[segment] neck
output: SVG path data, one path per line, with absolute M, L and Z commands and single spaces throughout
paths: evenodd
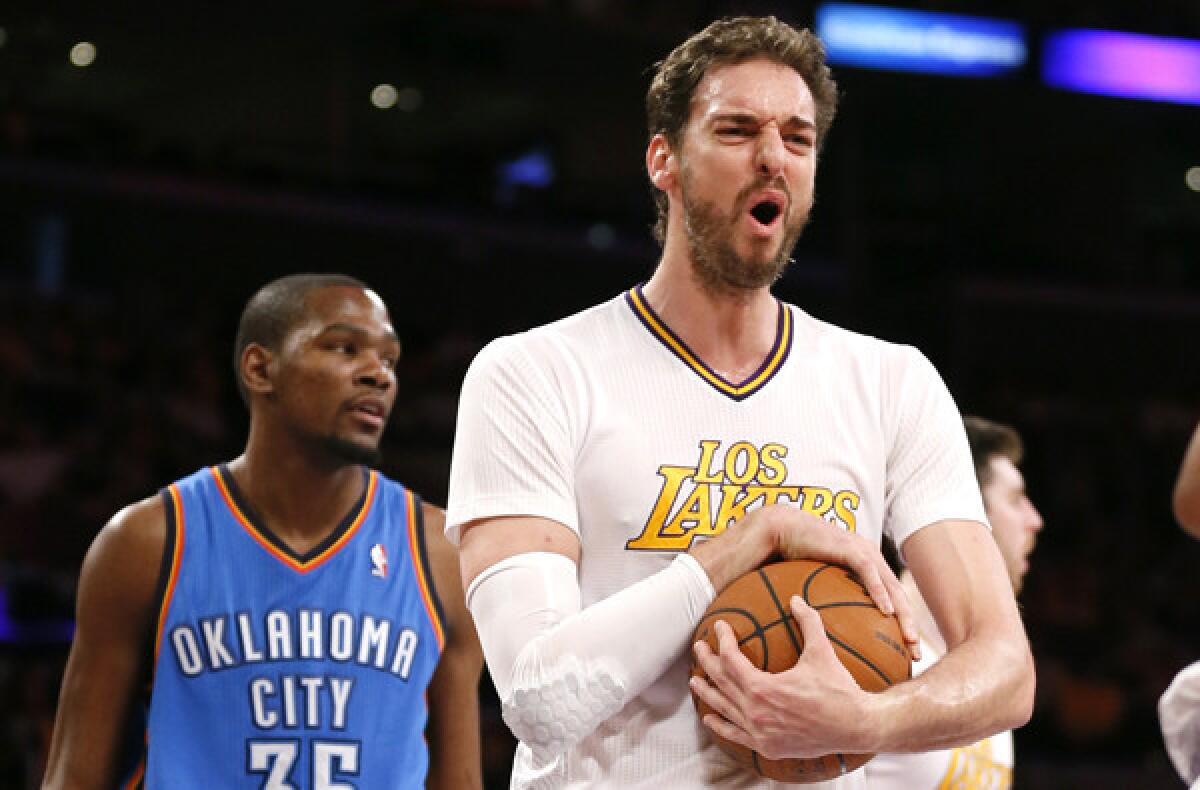
M 644 295 L 655 312 L 707 365 L 733 381 L 756 370 L 775 344 L 780 306 L 767 287 L 751 290 L 728 289 L 717 291 L 704 287 L 695 275 L 686 253 L 674 253 L 669 242 L 656 272 L 643 288 Z
M 362 494 L 362 473 L 360 465 L 316 458 L 316 453 L 286 442 L 268 441 L 261 430 L 256 430 L 252 420 L 251 432 L 244 453 L 228 465 L 239 488 L 265 526 L 281 540 L 298 553 L 303 553 L 319 543 L 333 531 Z

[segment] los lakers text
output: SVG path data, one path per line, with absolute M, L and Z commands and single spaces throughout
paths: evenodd
M 699 460 L 692 466 L 661 465 L 657 472 L 663 484 L 643 532 L 625 544 L 630 549 L 686 551 L 695 539 L 721 533 L 753 508 L 783 502 L 790 502 L 851 532 L 856 531 L 856 512 L 861 501 L 860 495 L 850 489 L 837 491 L 816 485 L 788 485 L 787 446 L 769 443 L 760 446 L 742 440 L 724 448 L 719 440 L 702 440 L 699 445 Z
M 198 626 L 187 624 L 175 626 L 170 633 L 170 643 L 180 671 L 188 678 L 250 664 L 276 665 L 250 679 L 248 686 L 251 719 L 258 729 L 330 727 L 336 731 L 347 728 L 347 710 L 354 683 L 353 677 L 335 677 L 325 665 L 310 675 L 286 672 L 286 661 L 326 661 L 355 664 L 385 672 L 407 682 L 419 641 L 418 633 L 410 627 L 398 627 L 389 619 L 340 611 L 330 615 L 319 610 L 303 609 L 297 611 L 271 610 L 258 622 L 247 613 L 200 618 Z

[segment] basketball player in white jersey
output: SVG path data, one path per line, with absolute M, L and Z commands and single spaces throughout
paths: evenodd
M 964 421 L 980 490 L 993 535 L 1005 563 L 1014 591 L 1019 592 L 1029 566 L 1028 559 L 1043 524 L 1041 516 L 1027 495 L 1023 476 L 1018 468 L 1023 455 L 1023 443 L 1014 428 L 977 417 L 966 417 Z M 947 786 L 962 790 L 1006 790 L 1012 786 L 1014 757 L 1012 732 L 1006 731 L 967 746 L 907 754 L 879 754 L 866 765 L 868 784 L 872 790 L 936 790 Z M 945 643 L 910 573 L 903 571 L 900 578 L 913 604 L 920 634 L 922 659 L 914 668 L 916 675 L 927 670 L 946 650 Z
M 464 582 L 506 721 L 520 740 L 511 779 L 516 788 L 730 788 L 775 786 L 733 764 L 713 744 L 708 727 L 773 757 L 934 748 L 967 743 L 1020 724 L 1029 716 L 1033 689 L 1032 662 L 1004 567 L 988 531 L 958 411 L 933 366 L 917 351 L 838 329 L 774 298 L 770 291 L 810 213 L 819 145 L 833 118 L 836 93 L 816 37 L 769 17 L 720 20 L 683 43 L 661 63 L 646 98 L 651 132 L 645 165 L 660 202 L 661 260 L 651 280 L 576 316 L 492 343 L 479 353 L 463 384 L 451 477 L 447 533 L 460 543 Z M 811 557 L 850 565 L 884 611 L 898 611 L 907 642 L 918 637 L 903 594 L 877 548 L 885 531 L 902 547 L 951 650 L 936 670 L 878 695 L 862 692 L 836 658 L 814 611 L 794 602 L 807 647 L 795 670 L 772 676 L 752 670 L 724 627 L 719 654 L 698 653 L 715 684 L 699 688 L 721 714 L 699 721 L 688 693 L 687 667 L 693 629 L 717 591 L 772 557 Z M 866 778 L 858 770 L 822 787 L 862 788 Z

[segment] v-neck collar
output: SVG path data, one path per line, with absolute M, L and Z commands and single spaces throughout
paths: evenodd
M 307 573 L 325 562 L 350 540 L 364 521 L 372 505 L 377 487 L 377 473 L 363 467 L 363 493 L 334 530 L 319 544 L 303 554 L 297 553 L 269 530 L 244 497 L 227 465 L 222 464 L 211 468 L 212 475 L 230 512 L 251 537 L 278 560 L 299 573 Z
M 653 310 L 644 296 L 642 284 L 628 290 L 625 296 L 628 304 L 640 321 L 653 336 L 703 380 L 719 392 L 736 401 L 741 401 L 762 389 L 782 367 L 791 350 L 793 331 L 793 321 L 791 311 L 777 299 L 778 313 L 776 336 L 772 346 L 758 369 L 739 384 L 730 382 L 706 364 Z

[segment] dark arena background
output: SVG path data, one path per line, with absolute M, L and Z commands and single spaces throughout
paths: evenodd
M 650 191 L 644 172 L 644 95 L 653 62 L 717 15 L 771 12 L 797 25 L 814 25 L 818 3 L 610 0 L 216 4 L 37 3 L 18 0 L 0 8 L 0 788 L 38 785 L 70 636 L 75 582 L 86 546 L 117 508 L 198 467 L 239 453 L 246 423 L 229 364 L 237 315 L 250 292 L 272 277 L 298 271 L 341 271 L 365 278 L 387 299 L 405 347 L 397 405 L 386 439 L 385 471 L 444 504 L 459 381 L 473 355 L 488 339 L 566 315 L 649 277 L 656 259 Z M 822 319 L 923 349 L 939 367 L 962 410 L 1013 424 L 1026 438 L 1028 491 L 1046 520 L 1021 600 L 1039 671 L 1034 719 L 1016 734 L 1016 788 L 1165 788 L 1183 786 L 1165 755 L 1154 706 L 1178 669 L 1200 657 L 1200 547 L 1181 532 L 1170 513 L 1171 487 L 1200 410 L 1200 68 L 1192 64 L 1190 94 L 1164 101 L 1081 91 L 1049 79 L 1047 43 L 1061 28 L 1085 28 L 1200 42 L 1200 5 L 1195 0 L 943 2 L 893 6 L 1009 20 L 1022 32 L 1022 57 L 994 76 L 960 76 L 835 64 L 842 104 L 819 166 L 815 217 L 776 293 Z M 487 786 L 505 787 L 513 747 L 486 677 L 482 688 Z M 1128 76 L 1155 59 L 1142 55 L 1117 70 Z

